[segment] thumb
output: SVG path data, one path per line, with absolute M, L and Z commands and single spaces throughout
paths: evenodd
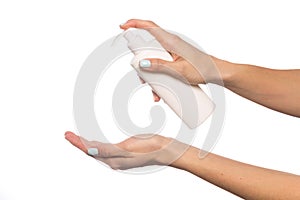
M 150 59 L 144 59 L 139 61 L 139 66 L 141 70 L 151 72 L 164 73 L 170 75 L 174 77 L 178 77 L 178 74 L 179 76 L 181 70 L 180 70 L 178 66 L 175 62 L 171 61 L 161 60 L 163 59 L 148 58 Z

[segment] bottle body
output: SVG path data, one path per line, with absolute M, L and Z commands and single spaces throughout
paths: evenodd
M 140 60 L 151 58 L 157 58 L 169 61 L 173 61 L 173 60 L 170 54 L 160 46 L 158 47 L 159 42 L 155 41 L 155 46 L 145 46 L 150 44 L 146 41 L 143 45 L 143 39 L 138 35 L 131 34 L 124 35 L 128 42 L 129 49 L 133 52 L 134 56 L 132 60 L 131 64 L 138 73 L 138 74 L 144 81 L 148 83 L 151 87 L 164 101 L 182 120 L 189 128 L 195 128 L 205 121 L 210 115 L 213 112 L 215 105 L 199 86 L 192 86 L 166 74 L 160 73 L 153 73 L 144 71 L 140 69 L 139 64 Z

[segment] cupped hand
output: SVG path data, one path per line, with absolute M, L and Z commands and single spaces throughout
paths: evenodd
M 69 142 L 87 154 L 105 163 L 114 169 L 123 169 L 121 170 L 132 168 L 153 165 L 167 165 L 171 164 L 171 162 L 176 160 L 180 156 L 177 151 L 180 149 L 180 143 L 170 138 L 168 138 L 158 135 L 151 134 L 139 135 L 129 138 L 117 144 L 113 144 L 103 143 L 95 141 L 88 141 L 81 137 L 76 135 L 71 132 L 66 132 L 65 137 Z

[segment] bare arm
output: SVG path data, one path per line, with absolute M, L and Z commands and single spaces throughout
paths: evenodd
M 214 58 L 216 64 L 221 71 L 225 87 L 236 93 L 241 96 L 274 110 L 295 116 L 300 117 L 300 70 L 278 70 L 255 66 L 251 65 L 241 64 L 236 64 L 224 61 Z
M 188 146 L 172 139 L 157 135 L 143 139 L 142 136 L 136 137 L 132 137 L 122 142 L 115 145 L 96 142 L 90 142 L 83 139 L 70 132 L 66 132 L 66 139 L 84 152 L 89 153 L 88 148 L 93 148 L 98 150 L 91 153 L 95 158 L 104 162 L 114 169 L 125 169 L 149 165 L 169 165 L 189 172 L 213 184 L 245 199 L 261 199 L 266 200 L 273 199 L 296 200 L 300 199 L 300 176 L 259 167 L 243 163 L 236 161 L 210 153 L 205 157 L 201 159 L 198 157 L 200 150 L 191 146 L 183 153 L 178 149 L 184 149 Z
M 147 30 L 155 36 L 157 40 L 161 42 L 165 49 L 172 53 L 174 62 L 169 62 L 158 59 L 148 59 L 151 63 L 150 67 L 140 68 L 148 71 L 166 73 L 175 77 L 182 76 L 188 82 L 195 85 L 203 83 L 215 83 L 225 87 L 238 94 L 248 99 L 272 109 L 294 116 L 300 117 L 300 70 L 278 70 L 244 64 L 237 64 L 225 61 L 206 54 L 195 48 L 181 39 L 165 31 L 152 22 L 140 20 L 130 20 L 120 27 L 124 29 L 133 27 L 138 28 L 143 28 Z
M 287 200 L 294 199 L 300 199 L 300 177 L 296 175 L 291 174 L 259 167 L 243 163 L 236 161 L 210 153 L 203 159 L 199 159 L 198 156 L 199 150 L 192 146 L 182 157 L 172 164 L 172 166 L 185 170 L 209 182 L 245 199 L 262 199 L 266 200 L 271 199 L 283 199 Z
M 70 132 L 66 132 L 66 139 L 74 145 L 86 153 L 116 169 L 125 169 L 149 165 L 169 165 L 189 172 L 209 182 L 245 199 L 277 199 L 292 200 L 300 199 L 300 176 L 255 166 L 243 163 L 210 153 L 205 158 L 201 159 L 198 157 L 200 150 L 194 147 L 188 147 L 186 151 L 178 158 L 178 149 L 184 149 L 181 147 L 186 145 L 174 140 L 157 135 L 150 137 L 132 137 L 120 143 L 114 145 L 97 142 L 90 142 L 83 139 Z M 151 64 L 146 70 L 173 74 L 174 70 L 177 74 L 181 74 L 190 84 L 197 84 L 206 82 L 217 83 L 224 83 L 225 87 L 242 96 L 272 109 L 292 115 L 300 117 L 300 70 L 274 70 L 255 66 L 231 63 L 212 57 L 208 59 L 206 55 L 192 47 L 177 37 L 174 37 L 161 29 L 153 22 L 140 20 L 130 20 L 120 27 L 126 29 L 131 27 L 144 28 L 150 31 L 164 46 L 173 56 L 175 62 L 169 62 L 157 59 L 151 59 Z M 203 57 L 205 61 L 211 59 L 218 70 L 219 74 L 211 73 L 210 66 L 206 65 L 208 63 L 198 59 Z M 172 68 L 172 70 L 165 70 L 168 68 Z M 198 68 L 201 74 L 195 69 Z

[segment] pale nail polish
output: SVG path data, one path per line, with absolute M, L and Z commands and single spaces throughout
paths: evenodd
M 123 26 L 127 23 L 125 22 L 126 23 L 121 23 L 120 26 Z
M 150 60 L 140 60 L 139 65 L 139 66 L 143 68 L 147 68 L 151 67 L 151 63 Z
M 98 149 L 96 148 L 89 148 L 88 150 L 88 154 L 91 156 L 95 156 L 98 155 Z

